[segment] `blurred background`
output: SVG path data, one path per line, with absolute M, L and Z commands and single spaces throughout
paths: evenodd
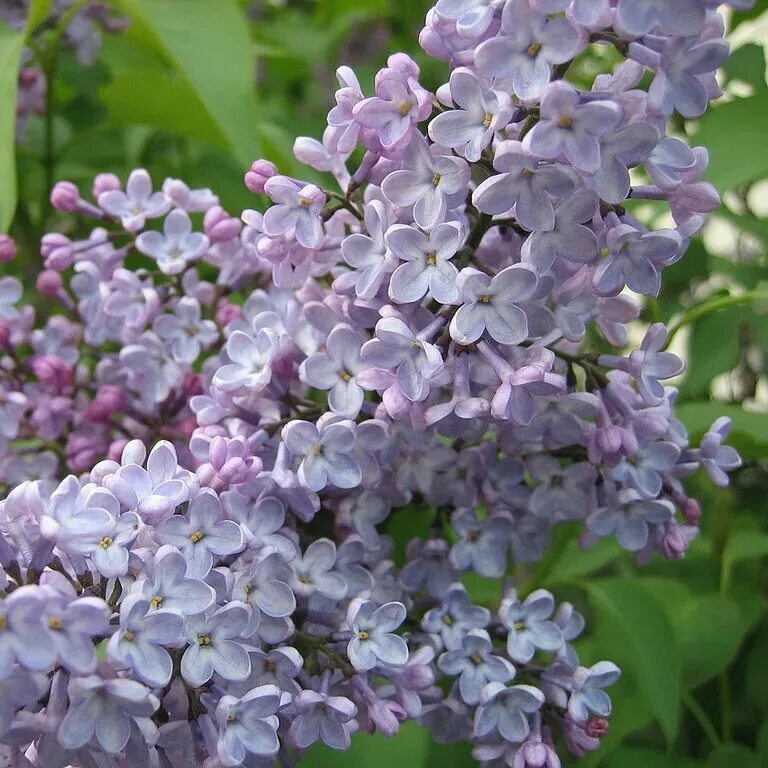
M 625 669 L 614 695 L 615 713 L 602 750 L 581 762 L 618 768 L 693 768 L 697 766 L 755 768 L 768 765 L 768 386 L 764 363 L 768 348 L 768 93 L 765 46 L 768 42 L 768 0 L 759 0 L 752 12 L 727 16 L 734 53 L 721 78 L 725 95 L 699 122 L 677 121 L 674 131 L 711 151 L 708 178 L 722 193 L 724 204 L 681 262 L 666 271 L 662 295 L 644 306 L 643 325 L 662 320 L 675 328 L 674 348 L 689 364 L 679 384 L 679 416 L 696 441 L 719 414 L 733 418 L 733 441 L 746 459 L 729 489 L 714 489 L 704 480 L 691 484 L 703 507 L 703 531 L 683 562 L 654 561 L 641 567 L 609 542 L 581 553 L 575 531 L 563 526 L 550 554 L 537 566 L 532 584 L 548 586 L 587 614 L 590 633 L 578 647 L 584 663 L 613 658 Z M 243 172 L 257 156 L 272 159 L 284 173 L 312 176 L 294 162 L 291 150 L 296 135 L 321 136 L 336 84 L 334 71 L 341 63 L 353 66 L 366 90 L 390 53 L 402 49 L 422 65 L 422 83 L 432 90 L 447 80 L 447 65 L 424 57 L 416 40 L 429 4 L 426 0 L 256 0 L 116 0 L 110 3 L 66 0 L 0 0 L 0 231 L 10 231 L 19 244 L 20 258 L 0 267 L 0 273 L 33 277 L 40 265 L 39 238 L 54 228 L 73 234 L 81 224 L 51 212 L 47 194 L 54 180 L 69 179 L 89 191 L 94 175 L 109 171 L 124 177 L 135 167 L 147 167 L 158 187 L 166 177 L 182 178 L 192 186 L 212 187 L 232 213 L 263 205 L 242 184 Z M 319 748 L 308 756 L 307 765 L 363 766 L 472 766 L 467 745 L 437 745 L 427 731 L 408 725 L 395 740 L 359 735 L 350 753 L 336 755 Z M 588 88 L 595 74 L 614 64 L 612 51 L 602 47 L 569 71 L 569 78 Z M 415 516 L 391 532 L 401 544 L 429 527 Z M 497 600 L 499 586 L 475 580 L 470 585 L 476 600 Z M 653 205 L 641 203 L 632 211 L 653 227 L 666 225 Z

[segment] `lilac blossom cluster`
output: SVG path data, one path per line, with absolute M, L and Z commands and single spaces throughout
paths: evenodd
M 583 663 L 573 645 L 586 626 L 581 614 L 530 579 L 513 584 L 511 567 L 524 574 L 547 552 L 556 525 L 580 525 L 584 544 L 609 535 L 640 558 L 684 556 L 702 513 L 680 480 L 701 467 L 721 486 L 741 460 L 725 443 L 730 423 L 720 418 L 696 449 L 674 414 L 675 389 L 663 383 L 684 370 L 659 323 L 627 355 L 628 324 L 640 317 L 640 296 L 657 295 L 663 268 L 677 261 L 719 200 L 701 179 L 708 153 L 665 133 L 673 113 L 695 118 L 718 93 L 715 72 L 727 56 L 722 20 L 711 1 L 617 0 L 438 0 L 420 37 L 427 53 L 451 62 L 450 81 L 432 94 L 419 83 L 419 67 L 405 53 L 391 56 L 368 97 L 345 66 L 323 140 L 297 139 L 296 158 L 336 179 L 337 190 L 285 175 L 266 159 L 254 162 L 244 181 L 273 205 L 231 217 L 213 193 L 170 178 L 156 190 L 147 171 L 96 177 L 90 201 L 69 181 L 55 185 L 54 207 L 96 222 L 87 239 L 46 234 L 36 289 L 52 312 L 39 324 L 16 278 L 0 279 L 0 534 L 0 741 L 13 766 L 291 766 L 315 742 L 345 750 L 357 730 L 395 735 L 404 720 L 417 720 L 441 741 L 470 740 L 477 760 L 490 768 L 557 768 L 564 749 L 579 756 L 599 747 L 612 708 L 606 689 L 620 676 L 613 662 Z M 565 79 L 571 62 L 591 45 L 612 45 L 628 58 L 584 92 Z M 633 199 L 667 202 L 675 225 L 650 232 L 627 208 Z M 404 518 L 428 520 L 429 535 L 411 540 L 402 562 L 388 526 Z M 472 594 L 472 573 L 500 581 L 496 605 Z M 586 343 L 598 337 L 616 354 L 594 354 Z M 11 258 L 14 244 L 5 238 L 0 255 Z
M 47 29 L 53 29 L 66 18 L 66 25 L 62 34 L 62 45 L 74 51 L 79 62 L 86 66 L 93 64 L 101 48 L 103 31 L 111 34 L 120 32 L 127 26 L 127 19 L 117 16 L 108 3 L 95 0 L 75 9 L 75 0 L 53 0 L 50 6 L 50 15 L 43 25 Z M 17 104 L 17 135 L 23 136 L 29 115 L 45 115 L 47 107 L 46 99 L 48 86 L 46 74 L 38 51 L 27 46 L 23 51 L 18 81 Z M 0 19 L 19 32 L 25 30 L 32 0 L 1 0 L 0 5 Z

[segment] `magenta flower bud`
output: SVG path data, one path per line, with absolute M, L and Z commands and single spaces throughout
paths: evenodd
M 585 729 L 588 736 L 595 738 L 603 738 L 608 733 L 610 725 L 609 721 L 605 718 L 601 717 L 592 717 L 587 723 Z
M 10 346 L 10 341 L 12 332 L 9 324 L 5 321 L 0 320 L 0 348 L 8 349 Z
M 126 446 L 130 441 L 126 438 L 119 438 L 111 442 L 106 452 L 107 458 L 111 460 L 119 463 L 123 452 Z
M 99 441 L 94 439 L 90 436 L 80 435 L 74 434 L 69 437 L 66 448 L 67 462 L 69 469 L 73 472 L 78 474 L 87 471 L 92 468 L 95 462 L 100 458 L 103 448 Z
M 60 358 L 54 355 L 41 355 L 34 358 L 31 365 L 33 371 L 44 387 L 56 394 L 62 394 L 72 389 L 73 377 L 73 367 Z
M 264 194 L 266 181 L 270 178 L 277 175 L 278 171 L 277 167 L 270 161 L 263 159 L 258 159 L 252 163 L 250 170 L 244 176 L 245 183 L 249 190 L 257 194 Z
M 127 396 L 122 387 L 115 385 L 106 385 L 98 391 L 96 396 L 86 409 L 85 414 L 86 420 L 97 423 L 108 423 L 114 414 L 124 412 L 128 404 Z
M 67 181 L 60 181 L 54 185 L 50 195 L 50 201 L 54 208 L 61 211 L 68 212 L 74 212 L 78 210 L 78 206 L 81 199 L 79 189 L 74 183 Z
M 684 516 L 686 521 L 689 525 L 696 526 L 699 524 L 703 513 L 700 505 L 698 501 L 694 499 L 687 499 L 683 509 Z
M 693 536 L 688 534 L 694 529 L 679 525 L 673 525 L 666 530 L 661 539 L 660 547 L 663 554 L 667 559 L 675 560 L 684 558 Z
M 100 194 L 110 191 L 116 191 L 121 189 L 121 183 L 119 177 L 111 173 L 103 173 L 97 175 L 94 180 L 92 190 L 94 198 L 98 198 Z
M 9 262 L 13 260 L 17 253 L 17 249 L 16 244 L 13 238 L 7 235 L 0 235 L 0 262 Z
M 215 315 L 215 319 L 218 324 L 222 326 L 226 326 L 233 321 L 241 318 L 243 313 L 241 307 L 230 302 L 223 297 L 217 304 Z
M 203 389 L 202 380 L 200 375 L 193 372 L 187 372 L 182 383 L 182 390 L 186 398 L 202 394 L 204 390 Z
M 71 240 L 63 234 L 55 233 L 50 233 L 44 235 L 41 241 L 41 254 L 45 261 L 45 265 L 46 269 L 53 269 L 57 271 L 62 271 L 70 267 L 74 262 L 75 255 Z
M 239 235 L 242 225 L 238 219 L 230 216 L 221 206 L 214 206 L 206 212 L 204 219 L 204 232 L 212 242 L 223 242 L 235 239 Z
M 51 269 L 46 269 L 39 274 L 36 281 L 36 289 L 43 295 L 50 298 L 57 298 L 61 293 L 63 286 L 63 282 L 59 273 Z

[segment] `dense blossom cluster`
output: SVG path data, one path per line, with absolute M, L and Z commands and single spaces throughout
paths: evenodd
M 336 179 L 337 191 L 282 174 L 268 160 L 255 161 L 244 180 L 273 205 L 232 217 L 211 191 L 168 178 L 158 190 L 146 171 L 96 177 L 92 202 L 66 181 L 51 192 L 55 208 L 96 221 L 86 240 L 46 234 L 37 292 L 55 311 L 38 324 L 16 278 L 0 279 L 0 482 L 6 486 L 0 517 L 0 740 L 12 765 L 44 767 L 292 765 L 314 742 L 345 750 L 356 730 L 395 734 L 404 720 L 417 720 L 442 741 L 470 739 L 477 759 L 490 768 L 556 768 L 565 749 L 579 756 L 598 747 L 612 707 L 605 689 L 620 676 L 612 662 L 584 663 L 573 646 L 586 624 L 578 611 L 536 584 L 500 582 L 498 603 L 473 594 L 466 573 L 497 579 L 546 554 L 555 525 L 580 523 L 585 544 L 608 535 L 639 556 L 682 557 L 696 532 L 701 511 L 680 480 L 701 467 L 720 485 L 740 462 L 721 419 L 695 448 L 674 414 L 675 389 L 663 383 L 683 370 L 659 323 L 626 356 L 627 325 L 641 314 L 637 295 L 656 296 L 664 268 L 678 260 L 719 199 L 701 179 L 708 153 L 665 133 L 669 117 L 697 117 L 718 93 L 715 72 L 727 56 L 722 20 L 709 0 L 438 0 L 420 37 L 425 51 L 451 63 L 450 80 L 433 94 L 420 85 L 418 66 L 405 54 L 392 55 L 369 96 L 345 66 L 323 140 L 298 139 L 297 158 Z M 627 59 L 582 91 L 566 80 L 569 64 L 590 45 L 613 46 Z M 634 199 L 664 201 L 671 211 L 670 228 L 650 231 L 628 210 Z M 431 520 L 427 536 L 411 540 L 403 561 L 394 548 L 389 523 Z M 11 258 L 14 244 L 5 238 L 0 255 Z
M 74 51 L 79 62 L 85 66 L 94 63 L 101 46 L 103 32 L 114 33 L 123 31 L 128 21 L 116 15 L 108 3 L 97 0 L 76 7 L 76 0 L 52 0 L 49 17 L 43 22 L 44 27 L 53 30 L 59 25 L 62 30 L 62 46 Z M 42 115 L 46 113 L 47 79 L 43 63 L 33 48 L 27 47 L 23 52 L 18 81 L 17 106 L 17 134 L 23 136 L 29 115 Z M 0 0 L 0 19 L 18 31 L 25 29 L 32 0 Z

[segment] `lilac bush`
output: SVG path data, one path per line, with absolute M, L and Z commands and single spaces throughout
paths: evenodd
M 708 155 L 665 133 L 670 118 L 699 115 L 718 94 L 715 71 L 724 61 L 723 22 L 712 0 L 671 4 L 652 0 L 438 0 L 419 39 L 427 54 L 450 63 L 449 81 L 433 94 L 419 84 L 419 66 L 403 52 L 390 57 L 368 95 L 347 66 L 322 141 L 298 139 L 295 156 L 336 183 L 288 177 L 266 159 L 255 160 L 244 182 L 272 206 L 231 217 L 213 192 L 135 170 L 125 184 L 111 173 L 96 177 L 90 200 L 64 181 L 51 191 L 54 207 L 94 222 L 85 240 L 54 232 L 43 237 L 37 292 L 54 311 L 37 316 L 15 277 L 0 280 L 0 647 L 0 743 L 10 765 L 44 767 L 293 765 L 313 743 L 346 750 L 357 730 L 395 735 L 404 721 L 419 721 L 438 741 L 469 740 L 478 761 L 489 767 L 556 768 L 565 754 L 597 750 L 612 711 L 608 688 L 621 674 L 612 661 L 582 662 L 574 644 L 587 625 L 580 612 L 514 567 L 543 559 L 558 525 L 580 525 L 584 545 L 610 535 L 640 559 L 682 557 L 698 530 L 699 510 L 680 480 L 702 467 L 719 486 L 741 460 L 725 442 L 730 423 L 719 418 L 696 449 L 673 411 L 677 390 L 665 383 L 684 370 L 658 323 L 633 350 L 626 326 L 639 318 L 642 297 L 658 294 L 664 268 L 678 261 L 716 203 L 716 191 L 700 180 Z M 614 47 L 626 60 L 583 92 L 566 80 L 570 64 L 591 45 Z M 630 212 L 632 199 L 666 202 L 675 225 L 651 232 Z M 426 519 L 430 535 L 410 541 L 403 563 L 388 526 L 402 516 Z M 499 580 L 496 600 L 476 592 L 472 574 Z

